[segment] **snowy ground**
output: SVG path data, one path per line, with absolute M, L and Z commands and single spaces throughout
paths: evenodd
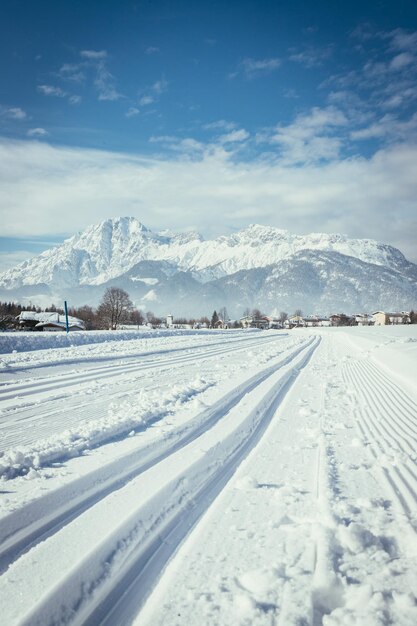
M 173 625 L 416 626 L 417 614 L 417 327 L 276 331 L 230 331 L 125 335 L 77 333 L 77 339 L 16 334 L 0 334 L 1 371 L 0 388 L 0 623 L 6 626 L 67 624 L 157 626 Z

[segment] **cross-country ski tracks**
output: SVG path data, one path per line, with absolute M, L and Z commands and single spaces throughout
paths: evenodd
M 232 479 L 182 545 L 158 580 L 148 601 L 137 615 L 134 626 L 180 626 L 187 623 L 196 624 L 231 626 L 249 624 L 287 626 L 291 624 L 310 624 L 311 606 L 311 587 L 316 561 L 315 529 L 317 480 L 317 430 L 316 425 L 322 410 L 320 391 L 321 372 L 315 372 L 323 347 L 321 343 L 280 404 L 264 436 L 239 467 Z M 114 624 L 111 614 L 106 624 Z M 121 623 L 132 623 L 128 618 Z
M 65 397 L 73 393 L 72 387 L 76 386 L 78 391 L 88 387 L 89 383 L 110 378 L 112 381 L 118 377 L 131 374 L 138 375 L 144 371 L 155 369 L 162 370 L 174 366 L 221 356 L 244 350 L 259 347 L 260 343 L 269 345 L 277 340 L 281 340 L 283 336 L 272 335 L 261 341 L 257 338 L 234 342 L 223 342 L 219 345 L 192 350 L 188 347 L 174 350 L 169 354 L 164 350 L 164 357 L 155 358 L 155 354 L 150 355 L 140 355 L 134 363 L 111 363 L 83 371 L 49 377 L 45 379 L 41 378 L 20 383 L 7 383 L 0 391 L 0 398 L 3 410 L 10 408 L 14 410 L 19 406 L 25 406 L 39 401 Z M 172 356 L 172 352 L 178 352 L 185 350 L 186 354 Z
M 6 583 L 0 591 L 2 613 L 8 624 L 63 624 L 100 623 L 121 598 L 121 591 L 134 586 L 135 605 L 140 599 L 140 594 L 146 594 L 152 581 L 189 530 L 186 520 L 193 522 L 198 519 L 221 490 L 242 460 L 261 437 L 286 393 L 315 350 L 319 340 L 313 340 L 287 364 L 270 375 L 249 392 L 198 438 L 172 453 L 87 510 L 51 537 L 39 544 L 12 564 L 4 575 L 5 582 L 14 580 L 14 591 L 18 593 L 16 585 L 23 589 L 29 584 L 36 587 L 35 595 L 38 599 L 34 606 L 32 599 L 27 603 L 23 592 L 21 605 L 7 602 Z M 124 596 L 122 605 L 128 606 Z
M 249 394 L 276 375 L 287 378 L 300 367 L 300 360 L 304 361 L 315 348 L 318 342 L 317 338 L 310 338 L 272 365 L 264 369 L 236 387 L 204 411 L 180 427 L 174 427 L 163 436 L 121 458 L 115 460 L 60 489 L 32 502 L 25 507 L 9 515 L 0 521 L 0 535 L 2 539 L 0 554 L 0 566 L 3 570 L 21 554 L 40 541 L 56 532 L 71 520 L 116 490 L 120 489 L 130 481 L 199 438 L 215 426 Z
M 34 353 L 30 352 L 17 355 L 22 361 L 18 359 L 14 360 L 10 363 L 4 363 L 0 370 L 1 375 L 6 377 L 0 383 L 0 390 L 12 384 L 7 378 L 16 373 L 20 375 L 29 372 L 36 375 L 50 369 L 55 373 L 62 368 L 68 369 L 72 365 L 77 367 L 77 371 L 93 369 L 97 372 L 112 365 L 128 365 L 131 361 L 142 363 L 149 362 L 174 355 L 178 353 L 191 353 L 195 354 L 213 348 L 244 344 L 248 346 L 255 344 L 268 343 L 279 336 L 275 333 L 251 333 L 247 335 L 241 333 L 237 336 L 223 336 L 220 340 L 216 335 L 209 341 L 199 341 L 194 338 L 191 344 L 189 337 L 183 337 L 184 344 L 177 344 L 161 347 L 155 345 L 155 341 L 148 346 L 143 345 L 143 339 L 139 339 L 133 342 L 119 342 L 115 341 L 108 344 L 93 345 L 94 352 L 84 350 L 92 347 L 87 344 L 70 350 L 68 355 L 65 349 L 58 349 L 59 356 L 51 356 L 51 350 L 45 350 Z M 279 339 L 287 338 L 288 334 L 280 332 Z M 164 343 L 164 337 L 158 338 L 158 344 Z M 103 345 L 107 346 L 107 351 L 103 351 Z M 107 352 L 110 346 L 111 352 Z
M 417 407 L 411 398 L 374 365 L 366 362 L 349 359 L 345 365 L 346 378 L 356 392 L 362 396 L 363 402 L 356 409 L 358 424 L 363 436 L 364 444 L 367 445 L 397 505 L 411 523 L 417 524 L 417 435 L 416 431 L 417 419 Z M 412 528 L 412 524 L 407 524 L 408 529 Z
M 0 428 L 3 451 L 11 449 L 16 446 L 30 446 L 43 438 L 58 435 L 69 428 L 73 431 L 83 425 L 106 417 L 111 406 L 121 402 L 121 410 L 125 410 L 124 403 L 137 403 L 137 393 L 142 390 L 148 394 L 150 389 L 169 387 L 181 376 L 181 370 L 192 364 L 196 364 L 196 374 L 205 377 L 205 370 L 211 378 L 210 365 L 211 359 L 219 359 L 228 377 L 236 368 L 229 357 L 240 353 L 242 349 L 250 350 L 253 357 L 260 355 L 261 361 L 278 357 L 283 358 L 301 341 L 282 341 L 282 336 L 275 335 L 267 340 L 267 344 L 252 341 L 229 349 L 227 342 L 224 348 L 216 347 L 216 354 L 209 350 L 205 353 L 195 356 L 188 354 L 178 359 L 175 353 L 171 359 L 166 358 L 161 364 L 152 363 L 150 367 L 144 365 L 118 376 L 76 384 L 77 380 L 82 380 L 81 375 L 69 386 L 60 378 L 55 383 L 63 386 L 53 392 L 44 392 L 44 396 L 37 394 L 23 398 L 23 404 L 14 404 L 12 399 L 1 403 Z M 164 369 L 171 370 L 169 377 L 160 377 Z M 109 368 L 109 375 L 113 369 Z

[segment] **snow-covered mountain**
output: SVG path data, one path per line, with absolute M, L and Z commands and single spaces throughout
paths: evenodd
M 153 232 L 132 216 L 107 220 L 92 226 L 55 247 L 0 275 L 0 297 L 9 299 L 41 296 L 58 300 L 64 297 L 74 304 L 88 303 L 97 304 L 106 286 L 117 285 L 126 289 L 138 305 L 161 313 L 171 311 L 177 314 L 202 314 L 225 304 L 237 315 L 247 306 L 260 306 L 268 310 L 300 308 L 325 311 L 340 309 L 347 311 L 383 308 L 404 308 L 417 305 L 417 266 L 407 261 L 399 250 L 372 240 L 350 239 L 343 235 L 322 234 L 294 235 L 278 228 L 253 225 L 232 235 L 206 241 L 197 233 L 176 234 L 169 231 Z

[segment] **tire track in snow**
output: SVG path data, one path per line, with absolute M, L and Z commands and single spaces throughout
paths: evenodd
M 236 405 L 219 421 L 186 446 L 159 462 L 127 485 L 96 505 L 72 523 L 22 557 L 3 576 L 14 579 L 14 593 L 19 593 L 18 587 L 27 585 L 29 580 L 40 590 L 39 600 L 36 606 L 27 605 L 23 597 L 21 607 L 12 606 L 2 594 L 3 614 L 11 626 L 17 618 L 22 626 L 60 622 L 60 624 L 121 624 L 142 603 L 162 568 L 195 523 L 222 489 L 242 460 L 260 439 L 279 405 L 291 387 L 299 372 L 308 362 L 320 341 L 316 339 L 306 345 L 284 368 L 273 373 L 254 388 L 242 396 L 243 405 Z M 44 562 L 48 553 L 55 554 L 55 559 L 39 584 L 38 564 Z M 152 484 L 152 494 L 147 496 L 145 488 Z M 72 554 L 75 540 L 78 554 Z
M 132 452 L 129 456 L 116 460 L 56 491 L 31 503 L 0 520 L 0 538 L 2 538 L 0 550 L 0 572 L 5 570 L 15 560 L 35 545 L 58 531 L 66 524 L 107 496 L 114 491 L 123 487 L 131 480 L 196 439 L 218 422 L 249 393 L 275 373 L 288 366 L 302 353 L 316 345 L 317 340 L 310 338 L 294 348 L 276 363 L 268 367 L 235 388 L 220 399 L 213 405 L 179 428 L 175 429 L 159 440 Z

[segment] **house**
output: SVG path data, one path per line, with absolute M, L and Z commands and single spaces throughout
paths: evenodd
M 293 316 L 289 316 L 287 320 L 285 321 L 285 325 L 290 328 L 298 327 L 302 327 L 307 326 L 303 317 L 299 315 L 291 315 Z
M 253 318 L 252 316 L 248 315 L 249 316 L 245 316 L 239 319 L 239 322 L 242 327 L 243 328 L 247 328 L 251 327 L 251 325 Z
M 331 326 L 331 322 L 330 318 L 322 317 L 315 315 L 311 316 L 309 316 L 305 318 L 304 317 L 305 326 L 308 327 L 327 327 Z
M 374 324 L 374 320 L 372 315 L 364 314 L 356 314 L 354 317 L 355 323 L 359 326 L 367 326 L 372 325 Z
M 332 326 L 347 326 L 356 325 L 356 323 L 354 317 L 349 316 L 343 313 L 339 313 L 337 314 L 332 314 L 329 318 L 331 327 Z
M 378 311 L 372 314 L 375 326 L 385 325 L 410 324 L 410 317 L 408 312 L 401 312 L 391 313 L 380 311 Z
M 65 315 L 60 314 L 57 312 L 43 312 L 37 313 L 30 311 L 22 311 L 16 319 L 18 323 L 19 329 L 24 330 L 45 331 L 49 332 L 62 331 L 66 331 L 66 322 Z M 72 316 L 68 316 L 69 331 L 80 330 L 85 330 L 85 326 L 83 321 Z
M 215 323 L 214 328 L 221 329 L 228 329 L 232 327 L 232 322 L 229 320 L 224 320 L 220 319 Z
M 262 317 L 257 318 L 250 315 L 240 318 L 239 322 L 243 328 L 252 328 L 267 329 L 270 327 L 268 318 Z
M 268 320 L 270 329 L 282 329 L 283 327 L 282 323 L 280 319 L 272 316 L 266 316 L 265 319 Z

